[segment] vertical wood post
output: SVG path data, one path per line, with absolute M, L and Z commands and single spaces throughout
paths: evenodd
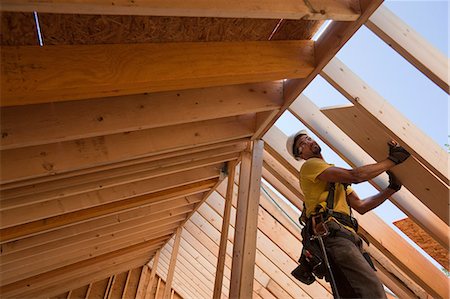
M 252 151 L 243 151 L 240 172 L 236 220 L 234 241 L 232 267 L 230 286 L 230 298 L 252 298 L 256 249 L 257 225 L 259 202 L 262 166 L 263 162 L 263 151 L 264 143 L 260 140 L 256 140 L 252 142 Z
M 158 266 L 160 254 L 161 250 L 159 249 L 156 253 L 153 259 L 153 264 L 152 266 L 148 284 L 147 289 L 145 292 L 145 294 L 144 299 L 149 299 L 151 294 L 156 275 L 156 271 Z
M 142 268 L 141 273 L 139 280 L 138 286 L 135 299 L 142 299 L 144 298 L 147 287 L 149 276 L 148 278 L 149 271 L 149 267 L 146 265 L 145 264 Z
M 171 286 L 174 274 L 178 252 L 179 247 L 180 243 L 182 227 L 178 227 L 177 232 L 176 230 L 175 238 L 173 246 L 172 251 L 169 267 L 166 280 L 166 283 L 162 299 L 168 299 L 170 298 L 171 290 Z
M 228 179 L 224 210 L 223 217 L 221 237 L 218 257 L 216 271 L 214 290 L 213 295 L 213 299 L 219 299 L 221 298 L 224 270 L 225 261 L 228 236 L 231 209 L 232 205 L 233 193 L 235 170 L 236 164 L 235 160 L 228 163 Z

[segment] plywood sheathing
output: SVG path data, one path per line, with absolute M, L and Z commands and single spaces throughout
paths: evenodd
M 311 39 L 323 23 L 323 21 L 317 21 L 295 20 L 282 20 L 282 21 L 279 27 L 276 31 L 271 40 L 300 40 Z
M 270 36 L 272 40 L 301 40 L 310 39 L 324 21 L 288 20 L 261 19 L 208 18 L 204 17 L 171 17 L 137 16 L 86 15 L 68 14 L 39 14 L 39 21 L 45 45 L 100 44 L 133 43 L 189 42 L 238 41 L 259 41 L 268 40 Z M 36 30 L 33 15 L 29 13 L 4 13 L 5 17 L 2 20 L 2 45 L 37 45 Z
M 400 229 L 404 233 L 419 246 L 449 272 L 449 250 L 445 248 L 438 243 L 432 238 L 421 228 L 409 218 L 407 218 L 394 222 L 394 225 Z
M 34 18 L 32 13 L 20 13 L 0 12 L 0 44 L 9 46 L 28 45 L 38 45 L 37 33 Z

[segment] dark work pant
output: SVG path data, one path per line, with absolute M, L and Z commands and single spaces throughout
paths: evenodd
M 352 235 L 355 241 L 339 236 L 329 236 L 325 238 L 325 243 L 332 270 L 337 286 L 340 298 L 387 298 L 383 286 L 373 270 L 365 259 L 362 254 L 362 241 L 357 235 L 349 231 L 334 221 L 330 221 L 327 225 L 331 231 L 336 230 Z

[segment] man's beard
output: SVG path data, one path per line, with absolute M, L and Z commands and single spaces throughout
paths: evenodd
M 321 153 L 321 147 L 316 143 L 314 144 L 313 144 L 311 149 L 313 153 L 313 154 L 318 155 L 322 154 Z

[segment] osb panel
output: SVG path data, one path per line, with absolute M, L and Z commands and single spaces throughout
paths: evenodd
M 421 228 L 410 219 L 406 218 L 401 220 L 394 222 L 394 226 L 395 225 L 412 240 L 426 252 L 441 265 L 447 270 L 449 270 L 449 251 L 443 247 L 432 238 Z
M 32 13 L 22 13 L 0 12 L 0 18 L 1 22 L 0 27 L 0 44 L 3 45 L 13 46 L 22 45 L 38 45 L 37 33 L 34 18 Z
M 271 40 L 306 40 L 311 39 L 315 32 L 319 29 L 323 22 L 323 21 L 294 20 L 293 20 L 283 20 Z
M 267 40 L 278 22 L 278 20 L 252 19 L 203 18 L 195 17 L 159 17 L 137 16 L 75 15 L 49 14 L 40 14 L 40 24 L 45 45 L 68 44 L 99 44 L 167 42 L 222 41 L 240 41 L 247 40 L 252 41 Z

